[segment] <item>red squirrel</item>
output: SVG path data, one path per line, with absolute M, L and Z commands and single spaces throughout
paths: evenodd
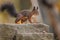
M 9 3 L 6 4 L 2 4 L 0 8 L 0 11 L 4 12 L 2 11 L 7 10 L 8 13 L 12 16 L 16 18 L 15 23 L 18 23 L 20 20 L 22 24 L 23 23 L 28 20 L 31 24 L 32 23 L 31 18 L 33 15 L 39 15 L 38 10 L 38 6 L 37 8 L 33 7 L 32 11 L 24 10 L 20 11 L 22 12 L 17 13 L 15 7 L 13 6 L 15 5 L 11 3 L 7 4 Z
M 31 16 L 32 17 L 34 15 L 39 15 L 38 10 L 37 12 L 38 8 L 35 9 L 35 6 L 31 12 L 27 10 L 24 10 L 18 14 L 16 20 L 15 21 L 16 23 L 21 20 L 21 24 L 22 23 L 28 20 L 31 24 L 32 22 Z

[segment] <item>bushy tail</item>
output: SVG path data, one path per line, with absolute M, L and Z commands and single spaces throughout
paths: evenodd
M 0 11 L 4 12 L 2 11 L 6 10 L 7 10 L 7 11 L 11 16 L 16 17 L 17 17 L 17 13 L 15 7 L 13 6 L 15 5 L 11 3 L 7 4 L 9 3 L 5 4 L 2 4 L 0 8 Z

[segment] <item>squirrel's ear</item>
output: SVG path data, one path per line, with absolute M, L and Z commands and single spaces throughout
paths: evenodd
M 38 6 L 37 9 L 38 11 Z
M 34 5 L 33 10 L 35 10 L 35 6 Z

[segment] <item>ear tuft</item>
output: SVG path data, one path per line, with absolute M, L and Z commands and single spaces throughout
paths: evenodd
M 35 6 L 34 5 L 33 10 L 35 10 Z
M 38 10 L 38 7 L 37 8 Z

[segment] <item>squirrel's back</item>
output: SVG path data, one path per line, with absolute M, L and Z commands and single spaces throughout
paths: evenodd
M 30 10 L 23 10 L 20 12 L 18 13 L 24 15 L 22 16 L 27 16 L 27 18 L 30 14 Z

